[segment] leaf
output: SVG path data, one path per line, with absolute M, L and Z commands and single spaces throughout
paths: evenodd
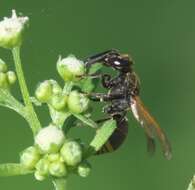
M 91 92 L 95 90 L 98 85 L 100 81 L 98 80 L 97 79 L 97 78 L 94 79 L 89 76 L 90 77 L 87 77 L 79 81 L 79 83 L 77 83 L 77 87 L 78 86 L 81 88 L 82 92 L 90 93 Z M 87 71 L 87 75 L 97 74 L 101 72 L 99 72 L 103 66 L 101 63 L 97 63 L 95 64 L 90 67 L 88 73 Z
M 103 67 L 102 63 L 98 63 L 91 65 L 91 67 L 89 69 L 88 74 L 92 74 L 97 72 L 98 71 Z
M 87 125 L 93 128 L 97 128 L 98 126 L 94 121 L 89 118 L 86 117 L 80 114 L 71 113 L 76 117 L 76 118 L 80 120 Z
M 96 131 L 96 134 L 93 140 L 91 141 L 90 146 L 94 148 L 95 152 L 96 151 L 100 150 L 103 145 L 105 144 L 116 128 L 116 121 L 112 119 L 107 121 Z
M 77 85 L 81 88 L 82 92 L 84 92 L 89 93 L 93 91 L 96 87 L 98 82 L 97 79 L 95 82 L 94 79 L 92 79 L 88 77 L 86 78 L 81 80 L 79 84 Z
M 5 164 L 0 164 L 0 176 L 4 177 L 11 176 L 24 175 L 32 173 L 34 171 L 28 170 L 21 164 L 13 163 L 7 163 Z

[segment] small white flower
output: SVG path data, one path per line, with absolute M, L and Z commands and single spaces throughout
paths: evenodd
M 12 48 L 21 44 L 22 40 L 22 33 L 25 27 L 25 26 L 29 19 L 28 17 L 18 17 L 15 10 L 12 10 L 12 14 L 11 18 L 9 18 L 5 17 L 1 22 L 0 20 L 0 46 L 6 48 Z
M 60 149 L 64 142 L 65 138 L 64 134 L 63 134 L 62 130 L 61 130 L 57 127 L 53 125 L 49 125 L 49 126 L 42 129 L 39 132 L 35 138 L 35 143 L 39 148 L 42 153 L 56 153 Z
M 85 70 L 83 61 L 82 61 L 78 59 L 73 55 L 69 55 L 67 58 L 63 58 L 63 60 L 60 56 L 59 59 L 57 63 L 57 69 L 60 75 L 64 80 L 65 81 L 78 80 L 77 76 L 83 75 Z

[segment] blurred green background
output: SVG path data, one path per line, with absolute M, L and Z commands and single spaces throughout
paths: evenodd
M 114 153 L 91 158 L 93 169 L 91 175 L 86 180 L 75 176 L 69 177 L 68 190 L 85 189 L 127 190 L 132 189 L 140 190 L 144 189 L 153 190 L 182 190 L 186 189 L 189 181 L 195 171 L 195 118 L 194 114 L 195 100 L 195 90 L 194 86 L 195 76 L 195 25 L 194 14 L 195 0 L 189 0 L 119 0 L 54 0 L 31 1 L 21 0 L 0 0 L 0 17 L 9 16 L 12 8 L 30 17 L 30 26 L 27 33 L 22 52 L 23 65 L 28 84 L 32 94 L 39 81 L 50 78 L 60 79 L 55 69 L 55 64 L 59 54 L 63 56 L 73 53 L 80 58 L 115 47 L 125 53 L 130 53 L 135 61 L 135 69 L 141 78 L 142 86 L 141 96 L 147 106 L 165 130 L 172 144 L 173 152 L 173 158 L 170 162 L 164 159 L 159 146 L 154 157 L 148 156 L 146 152 L 145 138 L 142 130 L 129 113 L 129 133 L 128 138 L 121 148 Z M 18 153 L 33 143 L 32 135 L 25 121 L 15 113 L 0 107 L 0 163 L 18 161 Z M 38 182 L 31 176 L 0 178 L 0 189 L 40 190 L 53 188 L 50 181 Z M 6 60 L 12 69 L 13 65 L 10 52 L 6 50 L 0 49 L 0 57 Z M 50 120 L 46 109 L 40 112 L 42 123 L 46 126 Z M 91 135 L 91 130 L 87 128 L 82 130 L 83 137 Z M 79 136 L 80 132 L 73 130 L 74 135 Z M 19 98 L 18 88 L 13 91 Z

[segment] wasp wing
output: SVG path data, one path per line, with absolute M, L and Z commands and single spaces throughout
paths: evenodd
M 131 109 L 133 114 L 136 119 L 141 125 L 145 130 L 148 142 L 148 148 L 152 150 L 153 149 L 155 148 L 154 141 L 154 137 L 157 136 L 160 141 L 162 148 L 164 154 L 167 159 L 171 159 L 172 154 L 171 153 L 171 147 L 169 142 L 165 134 L 158 124 L 154 118 L 145 107 L 142 102 L 140 98 L 137 96 L 133 97 L 131 97 Z

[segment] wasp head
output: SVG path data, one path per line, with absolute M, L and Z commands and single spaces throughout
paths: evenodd
M 104 63 L 105 65 L 113 68 L 116 70 L 123 72 L 130 72 L 132 67 L 133 62 L 131 58 L 132 57 L 128 57 L 130 56 L 126 54 L 111 54 L 109 55 L 105 58 Z

